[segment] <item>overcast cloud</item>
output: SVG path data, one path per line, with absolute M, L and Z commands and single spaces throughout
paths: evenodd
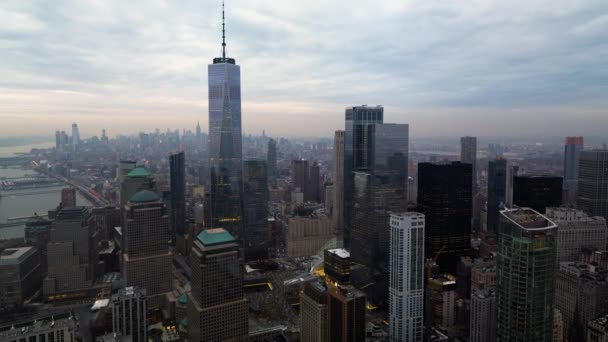
M 576 134 L 605 136 L 608 129 L 608 0 L 524 0 L 365 1 L 359 0 L 227 0 L 227 51 L 241 66 L 243 97 L 243 128 L 246 133 L 260 133 L 263 128 L 272 135 L 329 136 L 333 130 L 342 129 L 344 107 L 359 104 L 383 104 L 388 121 L 410 123 L 413 135 L 495 135 L 525 134 L 556 135 Z M 197 121 L 207 128 L 207 64 L 220 53 L 221 23 L 221 0 L 55 0 L 41 1 L 5 0 L 0 5 L 0 135 L 52 134 L 56 128 L 67 129 L 73 120 L 79 123 L 84 136 L 98 134 L 104 126 L 112 136 L 165 127 L 194 129 Z

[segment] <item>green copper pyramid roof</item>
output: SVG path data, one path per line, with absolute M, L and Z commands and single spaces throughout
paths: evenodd
M 197 237 L 197 238 L 203 245 L 207 246 L 211 246 L 235 241 L 235 238 L 228 232 L 222 228 L 216 228 L 214 229 L 203 230 Z
M 178 302 L 181 304 L 187 304 L 187 297 L 186 293 L 184 293 L 178 297 Z
M 144 168 L 140 167 L 136 167 L 128 173 L 127 177 L 150 177 L 151 175 L 151 173 L 147 170 Z
M 161 198 L 155 193 L 149 190 L 144 190 L 136 193 L 131 197 L 130 202 L 138 203 L 142 203 L 153 202 L 157 201 Z

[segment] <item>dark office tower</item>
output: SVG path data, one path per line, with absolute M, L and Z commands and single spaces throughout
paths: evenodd
M 447 164 L 419 163 L 418 168 L 418 199 L 419 211 L 426 216 L 425 242 L 426 258 L 437 258 L 437 262 L 443 271 L 455 274 L 457 269 L 457 264 L 461 257 L 470 255 L 472 202 L 471 165 L 458 162 Z
M 334 194 L 333 213 L 334 229 L 335 229 L 339 240 L 343 240 L 344 224 L 344 149 L 344 131 L 336 131 L 334 138 L 333 161 L 333 174 Z M 326 199 L 327 202 L 333 199 Z
M 310 201 L 314 202 L 319 203 L 321 202 L 320 193 L 320 184 L 321 180 L 320 175 L 320 168 L 317 162 L 313 162 L 313 163 L 309 170 L 309 177 L 307 187 L 305 194 L 308 193 L 308 197 Z
M 529 208 L 519 208 L 502 210 L 499 226 L 499 247 L 497 263 L 497 342 L 524 341 L 531 341 L 548 342 L 552 341 L 553 323 L 553 305 L 556 247 L 557 226 L 544 216 Z
M 328 249 L 324 251 L 324 270 L 326 275 L 330 282 L 340 286 L 346 286 L 350 284 L 350 276 L 351 260 L 349 251 L 343 248 L 338 248 L 336 249 Z
M 290 172 L 291 180 L 291 186 L 292 190 L 299 188 L 305 195 L 305 200 L 307 200 L 306 189 L 308 188 L 309 170 L 309 165 L 307 160 L 292 160 L 291 165 L 291 174 Z
M 67 148 L 66 147 L 69 143 L 69 137 L 65 131 L 61 131 L 61 148 L 63 149 Z
M 582 151 L 580 156 L 577 207 L 586 212 L 591 216 L 602 216 L 608 220 L 608 150 L 594 150 L 592 151 Z
M 55 134 L 55 146 L 56 150 L 60 150 L 61 148 L 61 134 L 59 130 L 57 130 Z
M 119 291 L 111 297 L 112 309 L 112 325 L 114 334 L 121 340 L 126 340 L 136 342 L 147 342 L 147 309 L 146 290 L 132 287 L 127 287 Z
M 209 160 L 211 187 L 211 227 L 224 227 L 239 239 L 242 227 L 242 200 L 241 196 L 242 184 L 242 144 L 241 121 L 241 94 L 240 67 L 235 63 L 235 59 L 226 57 L 225 26 L 222 17 L 222 57 L 213 58 L 213 64 L 208 65 L 209 115 Z M 224 12 L 222 7 L 222 16 Z
M 221 228 L 202 231 L 197 237 L 193 244 L 191 256 L 192 260 L 192 274 L 191 283 L 192 289 L 188 296 L 188 341 L 248 341 L 248 304 L 243 291 L 243 278 L 244 268 L 242 256 L 239 252 L 240 248 L 235 239 L 230 233 Z
M 185 162 L 184 153 L 182 150 L 181 152 L 170 154 L 170 183 L 171 191 L 170 195 L 171 211 L 170 219 L 171 227 L 171 239 L 175 244 L 176 236 L 182 236 L 186 233 L 185 202 L 186 191 L 185 168 Z
M 243 234 L 241 244 L 245 251 L 245 259 L 257 259 L 267 257 L 268 241 L 268 186 L 267 179 L 266 162 L 262 160 L 247 160 L 244 162 L 243 177 Z
M 277 172 L 277 145 L 276 140 L 271 138 L 268 142 L 267 153 L 267 165 L 268 181 L 272 186 L 276 186 Z
M 66 188 L 61 190 L 61 206 L 62 208 L 75 207 L 76 205 L 76 189 L 74 188 Z
M 461 138 L 461 154 L 460 161 L 463 163 L 472 164 L 472 174 L 473 178 L 472 180 L 473 188 L 476 189 L 477 185 L 477 137 L 471 137 L 467 136 Z
M 521 207 L 528 207 L 544 214 L 547 207 L 559 207 L 562 203 L 562 178 L 551 176 L 515 176 L 513 180 L 513 205 Z
M 506 201 L 506 195 L 507 191 L 506 187 L 507 183 L 507 160 L 501 158 L 489 161 L 488 168 L 488 183 L 487 218 L 487 232 L 493 234 L 497 234 L 499 219 L 499 210 L 504 208 Z
M 122 271 L 126 286 L 132 286 L 146 289 L 149 307 L 158 308 L 162 301 L 163 295 L 171 290 L 171 267 L 172 257 L 169 250 L 169 221 L 164 204 L 155 192 L 144 190 L 133 195 L 124 209 L 125 216 L 124 221 L 122 246 L 123 250 L 123 260 Z
M 94 278 L 92 262 L 92 250 L 91 239 L 92 232 L 88 223 L 90 215 L 90 209 L 83 207 L 62 208 L 56 215 L 51 228 L 49 243 L 47 245 L 48 267 L 48 273 L 43 285 L 43 291 L 45 296 L 74 291 L 90 287 Z
M 565 205 L 574 206 L 576 203 L 577 189 L 579 170 L 579 163 L 580 155 L 584 148 L 584 137 L 567 137 L 565 142 L 564 155 L 563 187 L 564 193 L 563 199 Z
M 329 341 L 336 342 L 364 342 L 366 338 L 366 298 L 363 293 L 354 288 L 348 287 L 332 287 L 329 289 L 328 308 L 328 317 Z
M 374 124 L 382 124 L 384 108 L 380 106 L 372 107 L 368 107 L 364 105 L 346 108 L 345 117 L 344 148 L 344 215 L 345 219 L 344 236 L 344 248 L 350 248 L 351 214 L 353 205 L 354 181 L 354 177 L 353 172 L 361 171 L 366 172 L 371 168 L 372 160 L 372 135 Z

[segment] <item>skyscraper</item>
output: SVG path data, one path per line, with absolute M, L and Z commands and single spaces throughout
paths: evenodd
M 118 291 L 111 299 L 112 305 L 112 323 L 113 331 L 119 338 L 135 342 L 147 342 L 147 309 L 146 290 L 132 287 L 128 287 Z
M 235 63 L 235 59 L 226 56 L 224 11 L 222 7 L 222 56 L 213 59 L 213 64 L 208 65 L 209 107 L 209 158 L 211 189 L 211 226 L 216 227 L 223 227 L 240 239 L 242 225 L 242 200 L 241 196 L 242 182 L 242 145 L 241 122 L 241 100 L 240 67 Z
M 337 287 L 332 287 L 329 289 L 328 308 L 328 317 L 329 341 L 336 342 L 364 342 L 366 338 L 366 298 L 364 294 L 355 288 Z
M 118 178 L 123 179 L 120 184 L 119 203 L 121 207 L 125 206 L 133 195 L 142 190 L 155 190 L 155 182 L 151 173 L 147 170 L 141 167 L 137 167 L 130 170 L 126 176 L 119 174 Z M 123 166 L 123 162 L 121 160 L 121 167 Z M 122 168 L 118 170 L 122 172 Z
M 61 134 L 59 130 L 57 130 L 55 134 L 55 146 L 56 150 L 60 150 L 62 147 L 62 139 Z
M 584 137 L 567 137 L 565 142 L 564 153 L 564 165 L 563 176 L 564 180 L 563 184 L 564 196 L 564 203 L 573 207 L 576 203 L 576 199 L 579 169 L 579 163 L 580 155 L 584 148 Z
M 184 152 L 182 150 L 181 152 L 170 154 L 170 185 L 171 191 L 170 195 L 171 211 L 170 215 L 171 231 L 171 239 L 174 245 L 175 244 L 177 236 L 183 236 L 187 231 L 186 227 L 185 200 L 186 193 L 185 166 Z
M 122 271 L 126 286 L 132 286 L 145 289 L 148 300 L 148 306 L 152 308 L 159 308 L 163 295 L 171 290 L 172 257 L 169 250 L 169 220 L 164 203 L 160 199 L 157 194 L 149 190 L 143 190 L 132 196 L 124 209 L 123 246 L 123 262 Z
M 580 155 L 578 185 L 577 207 L 591 216 L 601 216 L 608 219 L 608 150 L 594 150 L 592 151 L 582 151 Z
M 488 168 L 488 189 L 487 212 L 487 231 L 492 234 L 497 234 L 497 231 L 499 219 L 499 210 L 503 208 L 506 202 L 507 167 L 507 160 L 501 158 L 489 161 Z
M 218 228 L 202 231 L 194 242 L 192 250 L 192 290 L 188 295 L 188 341 L 248 341 L 248 304 L 243 291 L 243 277 L 244 269 L 243 260 L 238 243 L 232 235 L 224 229 Z
M 72 147 L 75 151 L 76 147 L 80 144 L 80 136 L 78 126 L 76 123 L 73 123 L 72 126 L 72 135 L 71 139 Z
M 313 202 L 320 203 L 321 201 L 320 192 L 321 186 L 320 181 L 321 183 L 320 168 L 318 162 L 314 161 L 309 170 L 309 177 L 306 191 L 308 195 L 309 200 Z
M 242 245 L 245 249 L 245 259 L 262 258 L 267 256 L 268 248 L 268 187 L 266 166 L 266 162 L 262 160 L 246 160 L 244 163 L 243 176 L 243 230 Z
M 364 105 L 347 108 L 345 114 L 344 151 L 344 204 L 345 216 L 344 239 L 344 247 L 350 248 L 351 239 L 350 235 L 352 223 L 351 211 L 354 204 L 353 200 L 354 186 L 354 177 L 353 172 L 358 171 L 369 171 L 372 161 L 372 126 L 377 123 L 383 123 L 384 108 L 382 106 L 370 107 Z
M 334 137 L 333 162 L 333 175 L 334 191 L 333 220 L 337 235 L 340 240 L 343 240 L 344 226 L 344 150 L 344 131 L 336 131 Z M 332 199 L 326 199 L 327 202 Z
M 513 205 L 521 207 L 528 207 L 544 214 L 547 207 L 559 207 L 562 203 L 562 178 L 553 176 L 515 176 L 513 179 Z
M 472 183 L 474 191 L 477 187 L 477 138 L 475 137 L 465 136 L 467 137 L 461 137 L 461 154 L 460 161 L 463 163 L 472 164 L 472 177 L 473 175 Z M 475 193 L 475 191 L 472 192 Z
M 438 265 L 446 272 L 455 273 L 460 257 L 470 255 L 471 227 L 472 206 L 471 165 L 458 162 L 447 164 L 420 163 L 418 167 L 418 203 L 420 212 L 424 214 L 426 219 L 425 240 L 425 252 L 427 258 L 437 258 Z
M 471 297 L 471 309 L 470 332 L 470 342 L 492 342 L 496 341 L 496 298 L 495 289 L 479 289 L 473 290 Z
M 276 186 L 277 172 L 277 145 L 276 140 L 271 138 L 268 142 L 267 155 L 267 165 L 268 181 L 272 186 Z
M 321 282 L 306 283 L 304 289 L 300 295 L 300 340 L 303 342 L 324 342 L 328 341 L 328 333 L 327 300 L 328 300 L 327 289 Z
M 553 325 L 553 301 L 555 266 L 557 226 L 551 221 L 534 210 L 527 208 L 501 210 L 499 229 L 499 249 L 497 263 L 497 306 L 498 310 L 497 341 L 551 341 Z
M 396 342 L 408 341 L 415 342 L 422 342 L 423 335 L 424 301 L 424 215 L 410 212 L 401 214 L 392 214 L 390 218 L 391 235 L 390 250 L 389 314 L 390 329 L 389 330 L 390 340 Z
M 299 188 L 304 194 L 304 199 L 309 201 L 310 197 L 307 191 L 309 180 L 309 164 L 307 160 L 292 160 L 291 165 L 291 174 L 290 172 L 292 188 L 293 189 Z
M 405 212 L 407 208 L 407 167 L 409 126 L 405 124 L 385 124 L 370 125 L 370 140 L 369 145 L 372 150 L 367 152 L 370 158 L 367 171 L 352 172 L 353 184 L 351 203 L 350 246 L 351 257 L 355 262 L 365 266 L 369 269 L 369 274 L 373 276 L 361 281 L 352 282 L 358 287 L 371 282 L 375 285 L 366 288 L 366 293 L 370 301 L 380 305 L 388 304 L 390 225 L 389 221 L 391 212 Z

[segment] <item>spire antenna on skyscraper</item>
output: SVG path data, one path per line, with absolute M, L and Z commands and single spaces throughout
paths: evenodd
M 226 46 L 225 37 L 225 5 L 223 0 L 222 3 L 222 58 L 226 59 L 226 54 L 225 50 Z

